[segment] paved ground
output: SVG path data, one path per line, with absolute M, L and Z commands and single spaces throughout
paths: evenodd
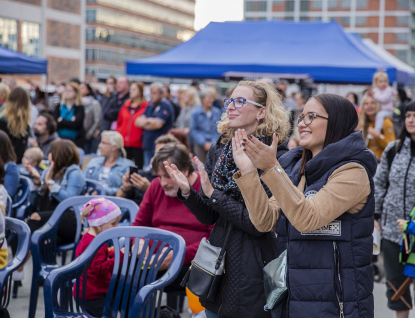
M 9 307 L 10 316 L 13 318 L 26 318 L 28 314 L 29 300 L 30 295 L 31 273 L 31 259 L 25 267 L 25 277 L 23 282 L 23 286 L 19 290 L 19 294 L 17 299 L 11 299 Z M 386 288 L 384 283 L 375 283 L 374 293 L 375 299 L 375 318 L 391 318 L 395 317 L 394 313 L 387 308 L 386 302 L 386 298 L 385 294 Z M 44 317 L 44 312 L 43 289 L 41 288 L 38 302 L 37 311 L 36 317 Z M 185 318 L 190 318 L 191 316 L 187 311 L 187 304 L 186 307 L 186 311 L 181 316 Z M 410 317 L 415 318 L 415 312 L 412 310 Z M 250 318 L 248 317 L 239 317 L 242 318 Z

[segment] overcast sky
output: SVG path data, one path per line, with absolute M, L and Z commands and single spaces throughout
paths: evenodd
M 243 16 L 243 0 L 196 0 L 195 19 L 195 29 L 199 30 L 205 27 L 209 22 L 213 21 L 217 22 L 230 21 L 238 21 L 242 20 Z

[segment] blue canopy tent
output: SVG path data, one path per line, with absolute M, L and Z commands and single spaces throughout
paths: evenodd
M 387 51 L 381 54 L 372 47 L 367 45 L 367 43 L 360 38 L 357 34 L 353 33 L 347 33 L 350 39 L 356 47 L 360 49 L 366 54 L 370 56 L 374 60 L 380 62 L 386 62 L 392 65 L 395 69 L 395 81 L 399 84 L 404 84 L 412 87 L 415 83 L 415 70 L 401 61 L 394 57 L 389 53 L 390 57 L 386 57 Z
M 0 47 L 0 74 L 47 74 L 47 60 L 43 59 L 33 58 L 25 55 L 21 53 L 16 52 Z
M 340 25 L 336 22 L 323 23 L 317 22 L 265 21 L 210 23 L 206 28 L 200 31 L 190 40 L 154 57 L 126 62 L 126 71 L 128 75 L 147 75 L 183 78 L 222 78 L 226 72 L 242 72 L 300 74 L 308 74 L 315 82 L 367 84 L 371 83 L 373 74 L 380 69 L 387 72 L 391 81 L 397 80 L 395 67 L 383 60 L 375 59 L 373 55 L 366 52 L 356 46 Z

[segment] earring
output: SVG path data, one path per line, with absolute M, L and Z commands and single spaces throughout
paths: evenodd
M 257 117 L 258 118 L 256 118 L 259 123 L 260 119 Z

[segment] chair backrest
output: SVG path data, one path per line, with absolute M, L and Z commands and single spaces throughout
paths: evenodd
M 100 195 L 105 195 L 105 189 L 98 181 L 90 179 L 85 179 L 86 184 L 85 189 L 85 193 L 91 194 L 92 192 L 97 191 L 97 194 Z
M 59 221 L 63 214 L 68 209 L 73 209 L 76 216 L 77 229 L 74 243 L 71 247 L 74 256 L 76 247 L 79 242 L 82 229 L 81 215 L 81 209 L 83 205 L 93 198 L 99 196 L 74 196 L 63 201 L 58 205 L 50 218 L 44 226 L 33 233 L 31 241 L 31 250 L 34 256 L 33 261 L 34 271 L 39 271 L 41 266 L 53 265 L 57 265 L 57 256 L 58 248 L 56 244 L 57 228 L 58 230 Z M 138 210 L 137 204 L 133 201 L 127 199 L 110 196 L 100 196 L 112 201 L 119 206 L 125 218 L 129 217 L 131 222 L 131 217 L 134 217 Z
M 83 163 L 84 155 L 85 157 L 85 152 L 82 148 L 78 147 L 77 148 L 79 155 L 80 162 L 79 163 L 79 167 L 82 167 Z
M 29 197 L 31 180 L 27 177 L 23 176 L 20 176 L 18 188 L 17 193 L 13 196 L 12 212 L 10 213 L 14 214 L 17 209 L 24 205 L 28 203 Z M 14 217 L 16 216 L 14 215 L 10 215 Z
M 142 227 L 124 227 L 110 229 L 99 234 L 79 257 L 69 264 L 58 269 L 53 270 L 46 279 L 44 285 L 45 317 L 80 317 L 83 312 L 86 316 L 85 293 L 80 291 L 80 279 L 82 275 L 82 290 L 85 291 L 88 277 L 86 273 L 97 251 L 105 244 L 111 243 L 115 253 L 114 265 L 106 299 L 103 315 L 105 317 L 117 317 L 118 311 L 121 318 L 131 317 L 155 317 L 155 312 L 159 310 L 163 288 L 171 283 L 178 276 L 183 263 L 186 247 L 183 237 L 168 231 L 158 229 Z M 167 271 L 157 280 L 157 274 L 163 261 L 171 250 L 173 254 L 171 263 Z M 131 244 L 140 240 L 143 244 L 141 249 L 149 253 L 138 253 L 139 244 Z M 131 252 L 121 255 L 120 251 L 122 247 Z
M 9 217 L 11 216 L 12 208 L 12 200 L 10 196 L 8 194 L 7 196 L 7 200 L 5 210 L 6 208 L 5 213 L 5 214 L 8 218 Z
M 2 291 L 0 294 L 0 308 L 6 308 L 9 303 L 12 286 L 12 273 L 20 267 L 24 262 L 28 254 L 29 249 L 30 237 L 30 230 L 27 224 L 24 222 L 13 218 L 5 217 L 5 229 L 6 233 L 9 233 L 18 239 L 17 248 L 15 255 L 11 262 L 5 267 L 0 270 L 0 291 Z

